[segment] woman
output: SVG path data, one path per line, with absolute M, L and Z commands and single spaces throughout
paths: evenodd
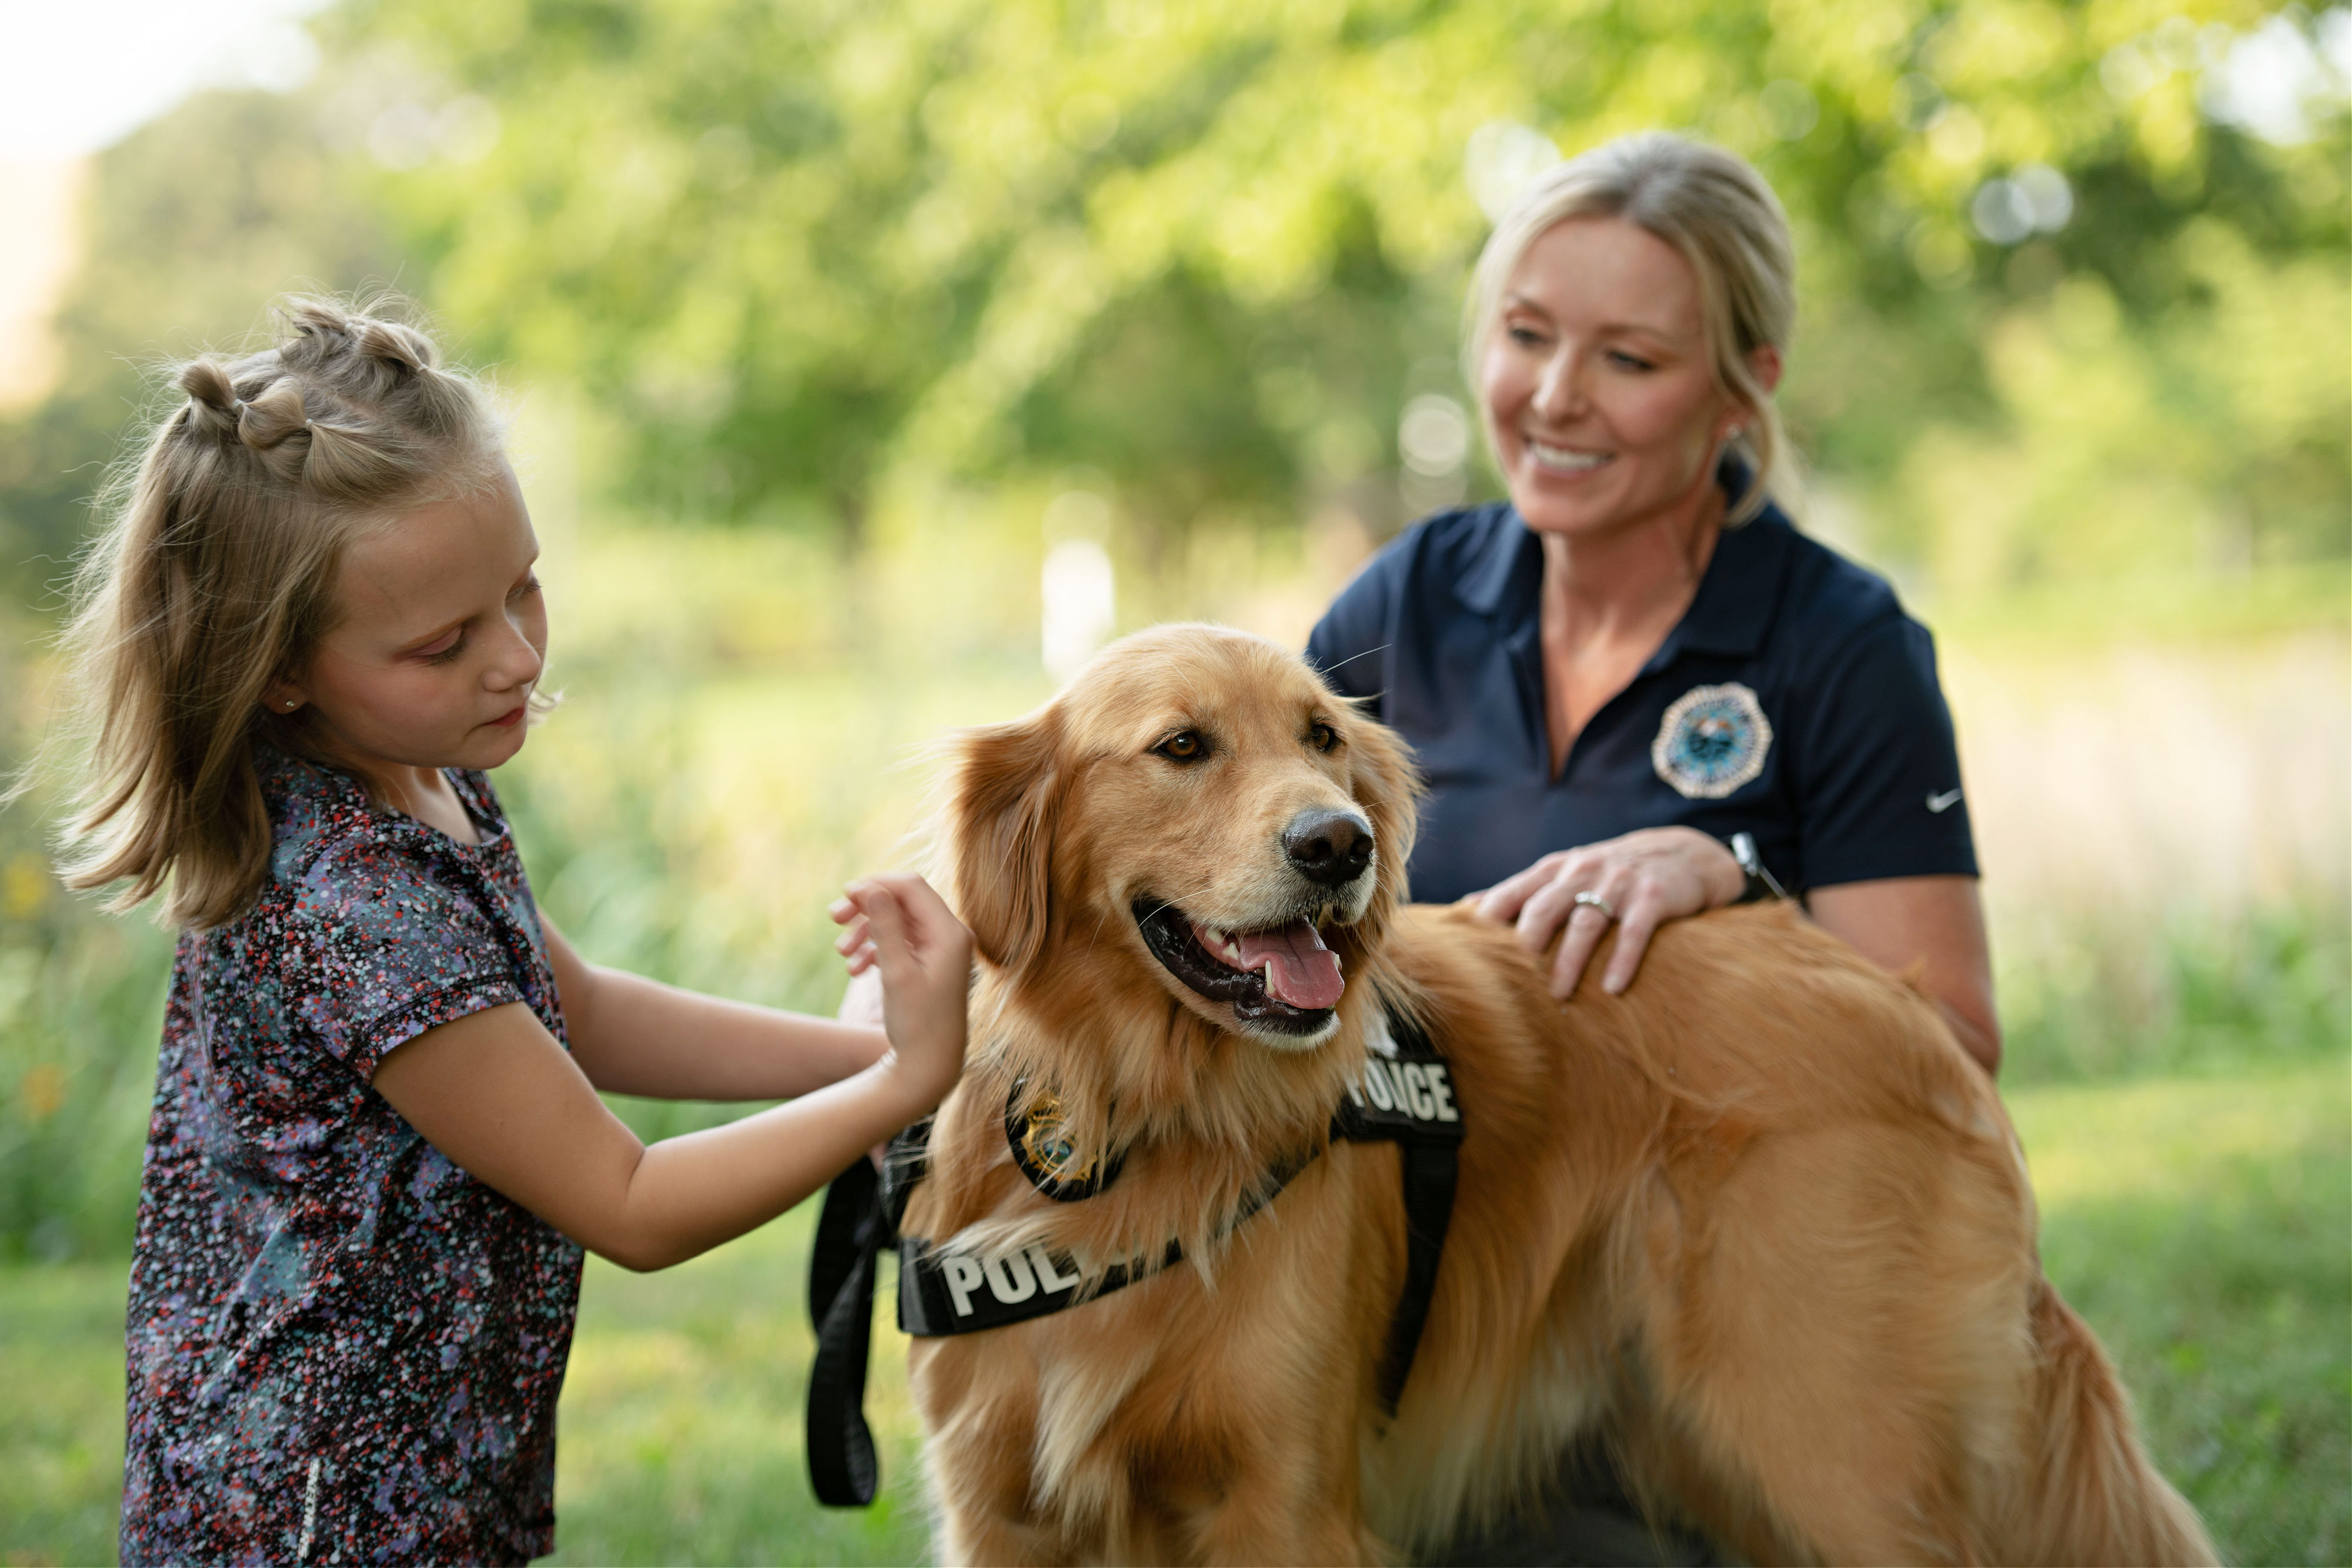
M 1785 443 L 1772 400 L 1794 319 L 1793 256 L 1784 215 L 1760 175 L 1724 152 L 1654 132 L 1613 141 L 1553 170 L 1524 193 L 1497 225 L 1478 263 L 1467 315 L 1464 365 L 1510 501 L 1430 517 L 1400 538 L 1341 593 L 1309 639 L 1308 655 L 1343 694 L 1362 699 L 1414 745 L 1432 789 L 1410 873 L 1416 897 L 1446 902 L 1466 895 L 1538 954 L 1566 927 L 1550 971 L 1556 995 L 1571 996 L 1611 924 L 1619 936 L 1601 985 L 1622 991 L 1659 924 L 1781 888 L 1801 895 L 1811 918 L 1889 970 L 1911 974 L 1989 1074 L 2000 1052 L 1969 824 L 1930 640 L 1883 580 L 1795 532 L 1769 493 Z M 1601 1461 L 1568 1464 L 1539 1529 L 1453 1545 L 1459 1562 L 1708 1562 L 1705 1542 L 1654 1537 Z
M 1612 142 L 1555 169 L 1523 194 L 1489 238 L 1474 278 L 1464 359 L 1510 502 L 1443 514 L 1408 530 L 1341 593 L 1309 639 L 1309 658 L 1413 743 L 1433 789 L 1410 873 L 1416 897 L 1444 902 L 1477 892 L 1478 908 L 1538 952 L 1565 926 L 1551 980 L 1565 998 L 1612 922 L 1620 937 L 1601 985 L 1622 991 L 1659 924 L 1734 902 L 1773 883 L 1801 895 L 1811 918 L 1889 970 L 1912 974 L 1988 1073 L 2000 1055 L 1973 850 L 1949 718 L 1937 681 L 1931 641 L 1883 580 L 1797 533 L 1771 499 L 1769 479 L 1785 444 L 1772 400 L 1795 312 L 1791 247 L 1781 209 L 1760 176 L 1730 153 L 1655 132 Z M 1761 855 L 1752 878 L 1729 844 L 1745 833 Z

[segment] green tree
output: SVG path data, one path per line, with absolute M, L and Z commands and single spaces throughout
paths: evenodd
M 1807 313 L 1787 401 L 1822 468 L 1869 496 L 1885 547 L 1999 584 L 2156 556 L 2191 565 L 2217 529 L 2262 558 L 2345 555 L 2344 115 L 2331 99 L 2306 145 L 2277 148 L 2200 116 L 2198 92 L 2230 39 L 2263 20 L 2244 4 L 2030 0 L 1425 5 L 1328 0 L 1286 5 L 945 0 L 917 5 L 432 0 L 343 10 L 332 29 L 347 91 L 373 91 L 378 129 L 488 104 L 503 130 L 488 156 L 385 176 L 383 201 L 425 267 L 429 296 L 488 350 L 526 373 L 574 380 L 623 413 L 622 487 L 667 510 L 858 521 L 879 474 L 896 465 L 982 476 L 1083 463 L 1111 476 L 1129 516 L 1173 527 L 1221 499 L 1287 507 L 1386 467 L 1398 405 L 1446 370 L 1462 276 L 1486 224 L 1471 189 L 1543 144 L 1572 150 L 1641 125 L 1685 126 L 1754 157 L 1786 199 L 1801 236 Z M 2084 497 L 2117 483 L 2156 520 L 2100 544 Z

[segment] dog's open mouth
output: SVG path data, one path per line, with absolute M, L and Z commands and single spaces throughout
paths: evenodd
M 1133 912 L 1150 948 L 1164 967 L 1198 994 L 1233 1006 L 1238 1020 L 1309 1034 L 1324 1025 L 1345 988 L 1339 956 L 1325 945 L 1312 922 L 1303 918 L 1257 932 L 1226 931 L 1195 922 L 1172 904 L 1139 899 Z

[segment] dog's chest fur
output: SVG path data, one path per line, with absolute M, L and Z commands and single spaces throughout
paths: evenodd
M 1010 1071 L 976 1074 L 942 1111 L 932 1141 L 932 1177 L 915 1191 L 904 1228 L 935 1239 L 950 1233 L 1075 1253 L 1090 1270 L 1182 1239 L 1186 1260 L 1128 1289 L 992 1333 L 915 1342 L 914 1385 L 932 1431 L 966 1437 L 987 1449 L 991 1511 L 1018 1499 L 1016 1513 L 1080 1556 L 1191 1557 L 1160 1536 L 1213 1504 L 1223 1515 L 1237 1493 L 1263 1493 L 1267 1527 L 1307 1495 L 1354 1504 L 1360 1427 L 1373 1409 L 1378 1353 L 1402 1283 L 1404 1244 L 1394 1146 L 1339 1144 L 1325 1148 L 1263 1208 L 1234 1224 L 1238 1198 L 1269 1176 L 1273 1152 L 1178 1135 L 1130 1148 L 1119 1177 L 1094 1198 L 1058 1204 L 1038 1196 L 1012 1163 L 1002 1125 Z M 1312 1122 L 1269 1134 L 1270 1147 L 1320 1144 L 1330 1106 Z M 1360 1031 L 1352 1026 L 1325 1048 L 1341 1063 L 1361 1055 Z M 948 1484 L 974 1484 L 971 1469 Z

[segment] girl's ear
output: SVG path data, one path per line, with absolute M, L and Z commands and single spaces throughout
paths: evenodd
M 1021 720 L 971 730 L 961 736 L 948 814 L 955 904 L 983 957 L 1001 969 L 1018 973 L 1034 961 L 1044 947 L 1052 900 L 1049 863 L 1058 808 L 1058 716 L 1051 708 Z
M 1408 900 L 1404 870 L 1412 852 L 1418 825 L 1418 803 L 1423 789 L 1406 742 L 1389 727 L 1360 714 L 1348 728 L 1351 794 L 1370 820 L 1381 870 L 1379 896 L 1391 907 Z

